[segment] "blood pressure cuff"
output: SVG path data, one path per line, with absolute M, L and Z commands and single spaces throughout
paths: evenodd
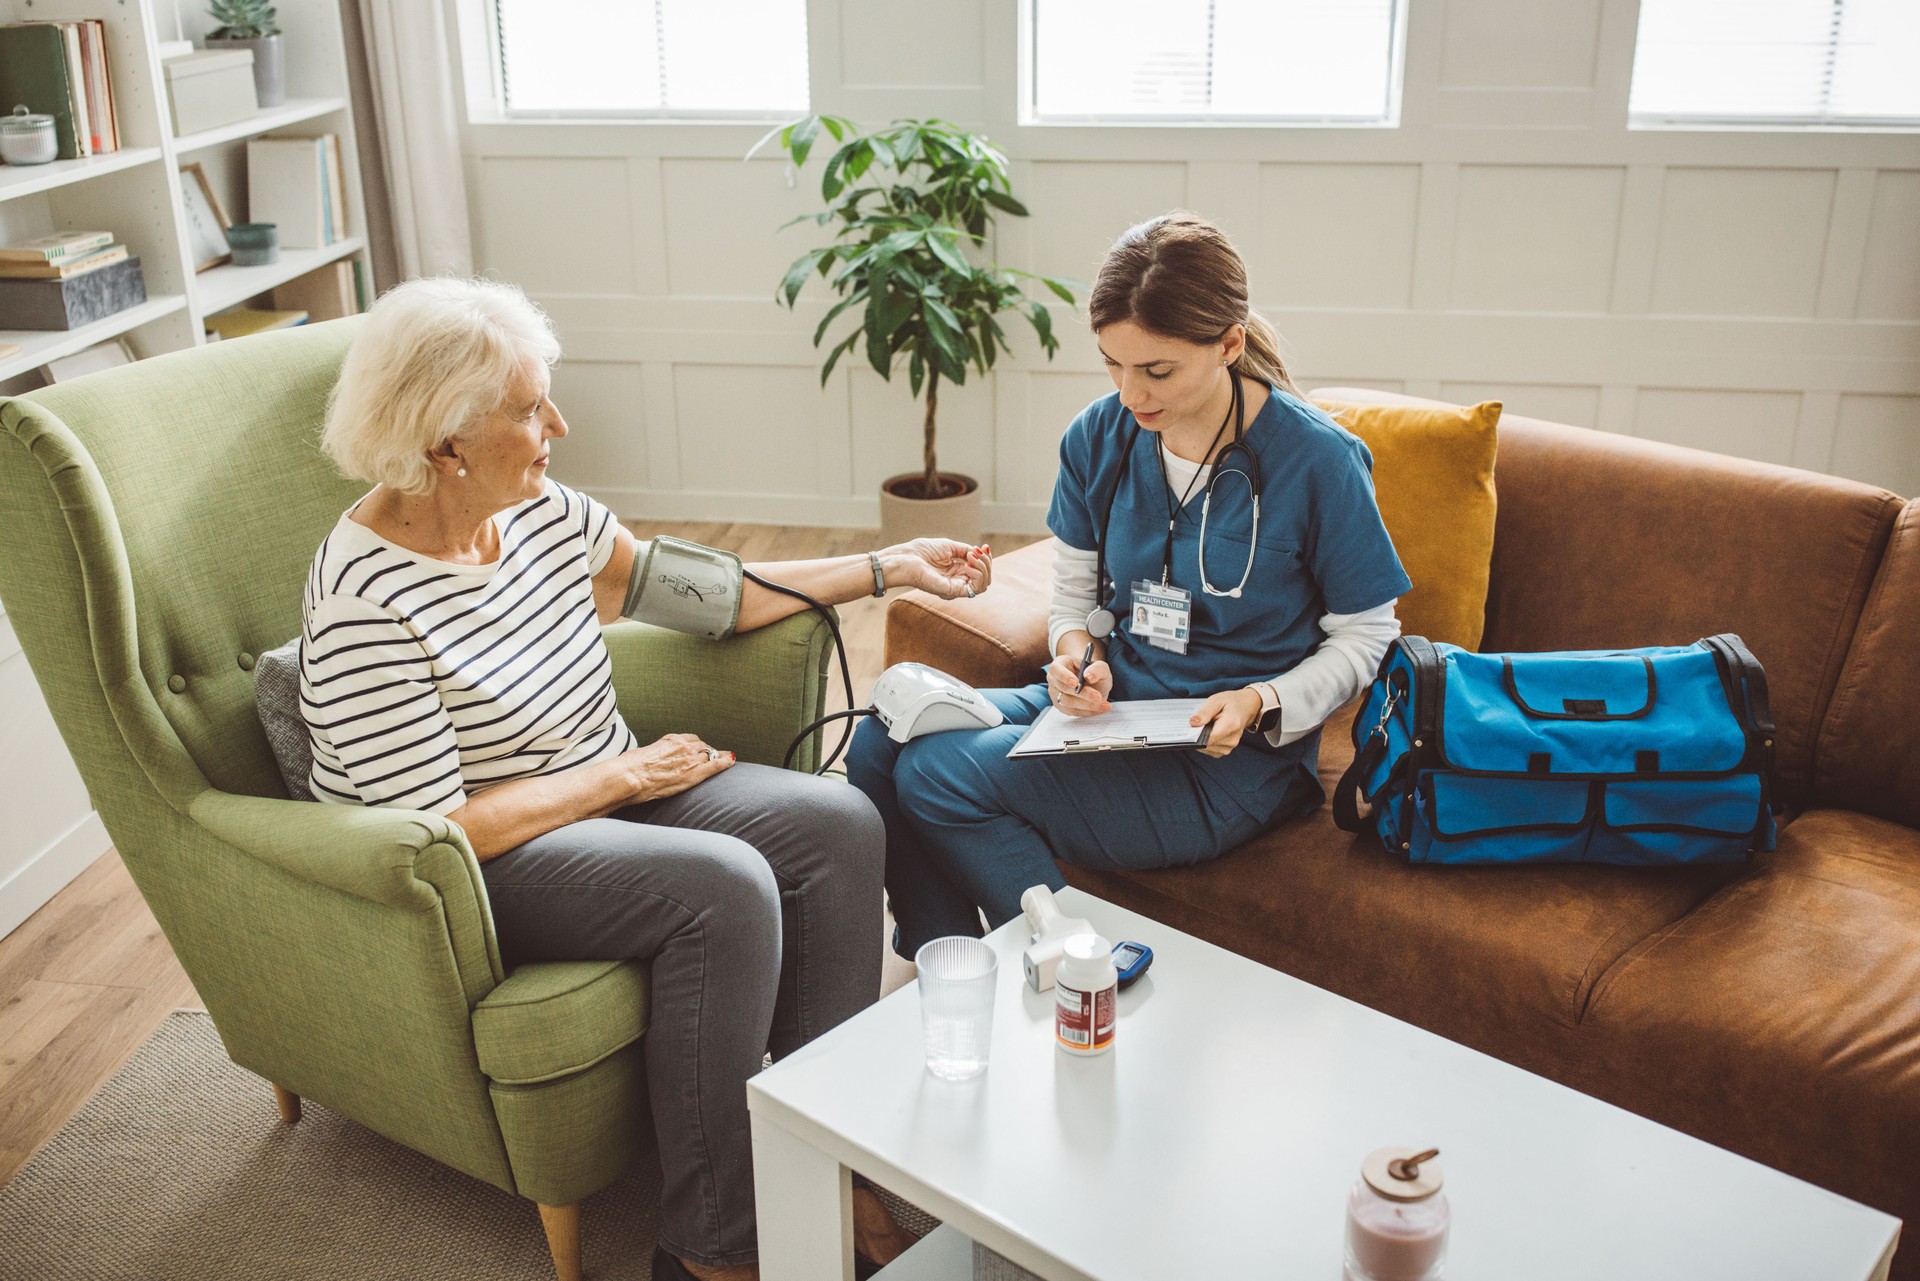
M 621 615 L 630 619 L 713 640 L 723 639 L 735 631 L 740 610 L 743 573 L 740 558 L 732 553 L 662 535 L 647 542 L 630 577 L 628 593 Z

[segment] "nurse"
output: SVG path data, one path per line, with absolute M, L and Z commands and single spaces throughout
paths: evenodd
M 936 936 L 977 933 L 1020 914 L 1019 895 L 1033 884 L 1066 885 L 1055 860 L 1105 870 L 1174 867 L 1206 861 L 1323 801 L 1315 769 L 1321 723 L 1365 687 L 1399 628 L 1393 605 L 1411 586 L 1377 511 L 1367 447 L 1305 399 L 1284 368 L 1273 329 L 1249 309 L 1245 264 L 1222 231 L 1192 214 L 1170 213 L 1129 228 L 1108 252 L 1090 293 L 1090 324 L 1117 392 L 1091 403 L 1066 430 L 1048 522 L 1056 542 L 1046 678 L 1024 688 L 983 691 L 1008 718 L 996 729 L 939 733 L 896 745 L 874 719 L 859 726 L 849 758 L 849 777 L 876 805 L 886 825 L 886 881 L 905 957 Z M 1124 751 L 1014 760 L 1006 752 L 1049 703 L 1072 717 L 1101 713 L 1115 700 L 1204 698 L 1192 724 L 1209 728 L 1200 751 Z

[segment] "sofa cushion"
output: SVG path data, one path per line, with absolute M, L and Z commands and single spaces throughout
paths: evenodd
M 1607 1094 L 1616 1103 L 1914 1222 L 1920 1221 L 1920 1187 L 1912 1173 L 1920 1132 L 1920 832 L 1857 813 L 1820 809 L 1784 828 L 1776 853 L 1682 920 L 1645 940 L 1598 985 L 1586 1019 L 1592 1054 L 1612 1081 Z
M 1500 494 L 1483 650 L 1504 651 L 1619 648 L 1685 643 L 1719 632 L 1737 632 L 1766 667 L 1778 729 L 1777 759 L 1784 797 L 1794 807 L 1805 807 L 1812 795 L 1814 742 L 1901 501 L 1883 490 L 1839 478 L 1618 435 L 1507 415 L 1501 421 L 1497 466 Z M 1378 392 L 1329 388 L 1315 396 L 1362 401 L 1434 404 Z
M 1362 439 L 1373 455 L 1373 478 L 1379 511 L 1414 587 L 1396 605 L 1404 632 L 1477 650 L 1483 633 L 1496 510 L 1494 469 L 1500 402 L 1488 402 L 1469 407 L 1364 404 L 1324 399 L 1316 401 L 1344 427 Z
M 1914 713 L 1920 702 L 1920 499 L 1915 499 L 1902 512 L 1866 604 L 1820 733 L 1815 760 L 1815 786 L 1818 803 L 1861 811 L 1920 828 L 1920 717 Z
M 912 660 L 933 666 L 979 688 L 1021 687 L 1039 680 L 1048 661 L 1046 617 L 1052 589 L 1053 540 L 1049 538 L 994 559 L 992 588 L 974 598 L 946 601 L 916 589 L 889 602 L 885 622 L 884 664 Z
M 1101 873 L 1067 868 L 1070 882 L 1254 959 L 1522 1066 L 1564 1079 L 1565 1045 L 1581 1019 L 1594 984 L 1616 960 L 1644 938 L 1677 920 L 1738 872 L 1739 868 L 1631 869 L 1585 865 L 1506 867 L 1413 866 L 1370 841 L 1338 831 L 1325 806 L 1204 865 L 1168 871 Z M 1339 714 L 1324 732 L 1320 771 L 1329 792 L 1350 757 L 1351 708 Z
M 583 1071 L 641 1037 L 647 1029 L 649 1009 L 648 965 L 621 961 L 535 963 L 520 965 L 475 1008 L 472 1017 L 475 1043 L 480 1069 L 497 1084 L 528 1084 L 556 1079 Z
M 294 800 L 315 801 L 310 782 L 312 762 L 312 739 L 300 708 L 299 640 L 298 636 L 278 647 L 260 654 L 255 665 L 253 680 L 256 713 L 289 797 Z

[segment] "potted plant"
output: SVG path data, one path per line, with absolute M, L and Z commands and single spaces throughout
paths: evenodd
M 254 52 L 253 71 L 258 106 L 264 108 L 282 105 L 285 100 L 284 60 L 281 35 L 275 6 L 266 0 L 211 0 L 209 13 L 219 25 L 205 37 L 206 47 L 245 48 Z
M 791 309 L 809 277 L 818 272 L 838 297 L 814 332 L 814 346 L 820 347 L 835 319 L 858 308 L 856 327 L 832 345 L 822 367 L 823 387 L 841 357 L 861 345 L 871 366 L 887 380 L 904 357 L 912 394 L 924 398 L 922 469 L 885 480 L 881 493 L 882 541 L 891 543 L 933 532 L 972 542 L 980 538 L 980 490 L 975 479 L 939 469 L 935 448 L 939 383 L 965 384 L 969 368 L 988 374 L 999 351 L 1012 352 L 996 315 L 1017 310 L 1030 322 L 1049 360 L 1059 347 L 1046 306 L 1026 296 L 1022 281 L 1035 279 L 1070 306 L 1075 298 L 1063 280 L 976 262 L 999 213 L 1025 217 L 1029 211 L 1011 194 L 1006 157 L 979 136 L 940 120 L 902 120 L 868 135 L 844 118 L 814 115 L 769 133 L 754 150 L 776 138 L 797 168 L 804 166 L 822 130 L 839 145 L 824 168 L 821 190 L 826 209 L 791 221 L 835 226 L 834 242 L 804 254 L 791 265 L 775 296 Z

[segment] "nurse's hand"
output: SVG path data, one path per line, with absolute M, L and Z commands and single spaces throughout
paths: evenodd
M 942 538 L 920 538 L 879 551 L 885 583 L 889 587 L 904 586 L 918 588 L 945 599 L 970 597 L 986 590 L 992 579 L 992 557 L 990 548 L 983 544 L 977 546 Z
M 1248 726 L 1258 720 L 1262 710 L 1260 694 L 1248 687 L 1214 694 L 1207 699 L 1190 720 L 1190 724 L 1196 727 L 1212 722 L 1207 742 L 1200 750 L 1209 757 L 1220 758 L 1227 756 L 1238 746 Z
M 1081 658 L 1076 654 L 1063 654 L 1056 657 L 1047 670 L 1047 684 L 1053 704 L 1067 714 L 1077 716 L 1095 715 L 1111 710 L 1110 696 L 1113 688 L 1113 675 L 1110 666 L 1103 660 L 1097 659 L 1086 667 L 1084 683 L 1080 680 Z

